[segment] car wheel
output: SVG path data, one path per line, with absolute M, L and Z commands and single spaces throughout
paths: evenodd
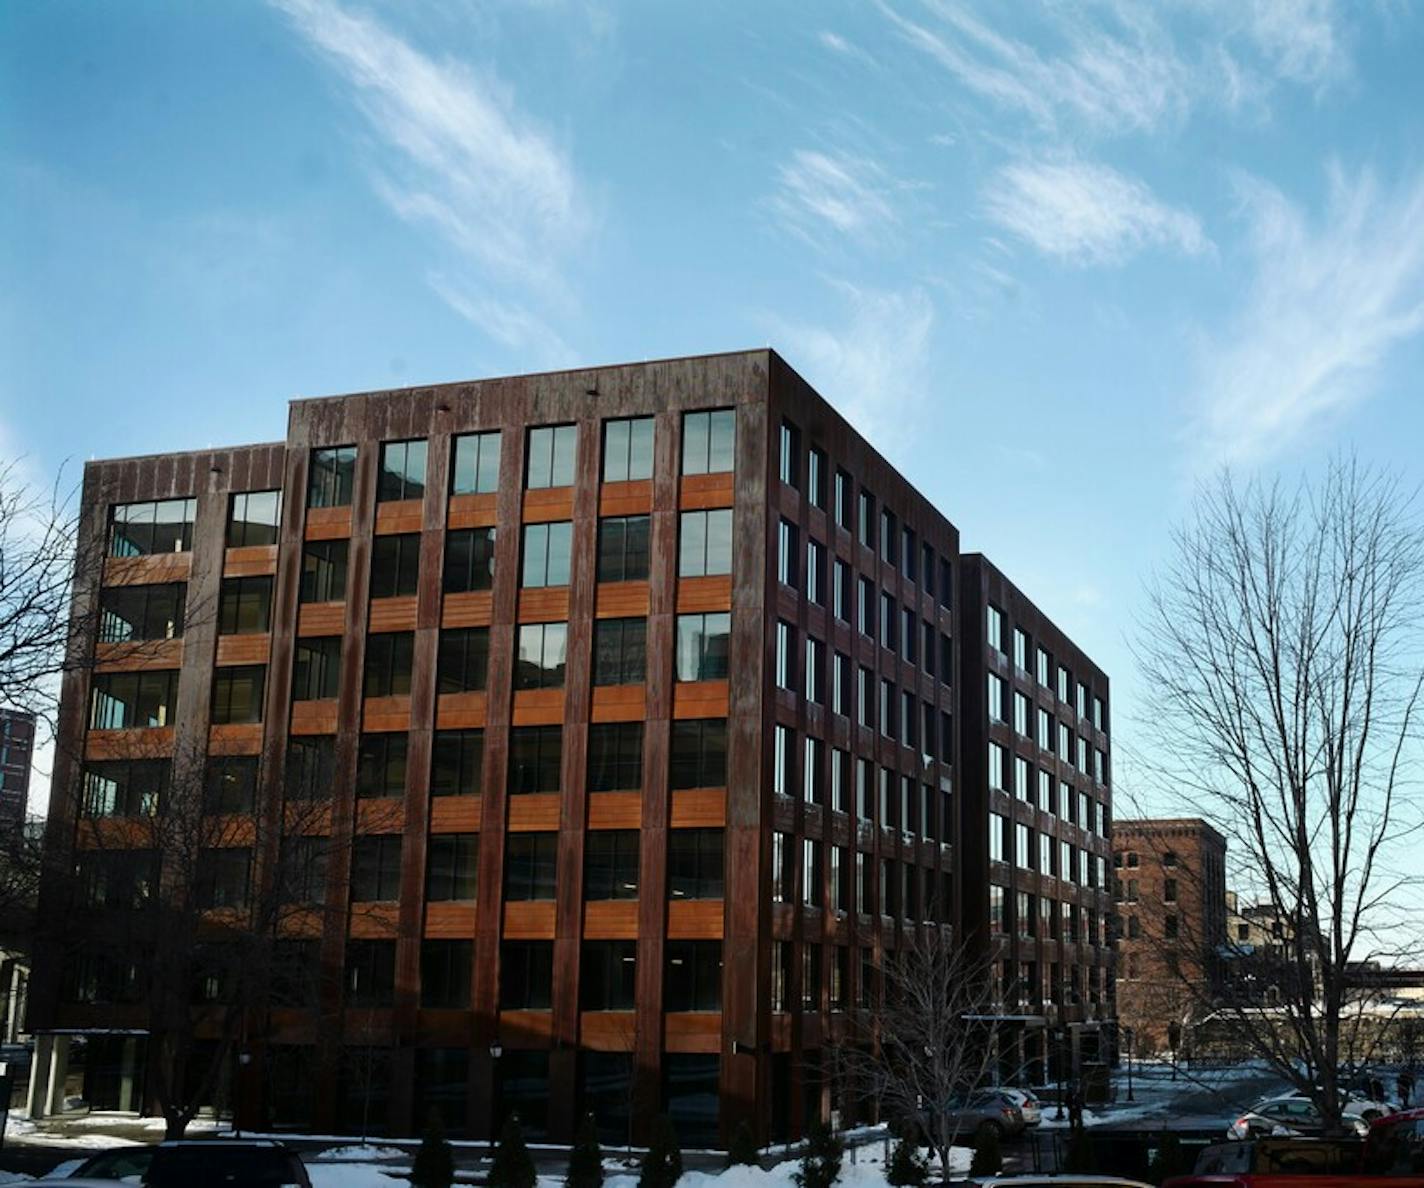
M 984 1120 L 977 1129 L 977 1136 L 983 1141 L 991 1138 L 1001 1140 L 1004 1136 L 1004 1129 L 996 1120 Z

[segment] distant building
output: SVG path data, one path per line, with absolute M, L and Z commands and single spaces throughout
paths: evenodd
M 1225 885 L 1225 838 L 1203 819 L 1117 820 L 1112 831 L 1118 942 L 1117 1014 L 1121 1028 L 1130 1030 L 1138 1054 L 1167 1050 L 1175 1046 L 1173 1023 L 1184 1031 L 1218 997 L 1222 989 L 1222 950 L 1227 938 L 1227 899 Z
M 35 732 L 35 718 L 33 714 L 9 709 L 0 709 L 0 824 L 18 824 L 23 821 L 27 801 Z

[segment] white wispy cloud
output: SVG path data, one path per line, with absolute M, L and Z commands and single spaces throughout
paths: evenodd
M 1335 165 L 1330 169 L 1330 196 L 1322 216 L 1314 221 L 1278 190 L 1256 179 L 1242 178 L 1238 186 L 1251 229 L 1255 274 L 1243 306 L 1228 332 L 1202 344 L 1196 432 L 1199 462 L 1248 462 L 1274 453 L 1358 403 L 1374 390 L 1380 366 L 1394 347 L 1424 330 L 1424 174 L 1387 190 L 1368 172 L 1349 178 Z
M 546 321 L 519 302 L 495 297 L 487 293 L 469 291 L 442 273 L 430 271 L 426 278 L 430 287 L 454 311 L 493 340 L 500 343 L 537 366 L 548 368 L 572 365 L 576 356 L 568 345 Z
M 892 457 L 910 446 L 917 411 L 921 411 L 930 390 L 928 356 L 935 309 L 926 291 L 917 287 L 901 291 L 868 289 L 845 282 L 831 282 L 845 305 L 845 319 L 834 325 L 788 322 L 772 315 L 764 318 L 770 332 L 797 368 L 880 451 Z
M 1211 245 L 1194 213 L 1161 202 L 1144 183 L 1102 164 L 1076 160 L 1024 161 L 1002 168 L 988 180 L 983 196 L 984 212 L 991 221 L 1045 253 L 1072 263 L 1095 265 L 1119 263 L 1143 248 L 1166 247 L 1192 255 L 1207 251 Z
M 788 161 L 778 168 L 778 188 L 770 200 L 771 210 L 786 229 L 816 244 L 828 232 L 858 240 L 874 237 L 896 223 L 897 215 L 890 198 L 896 184 L 874 160 L 842 151 L 795 150 Z
M 317 54 L 335 71 L 375 137 L 370 169 L 375 192 L 401 218 L 432 230 L 482 274 L 482 278 L 537 292 L 547 301 L 567 298 L 561 265 L 592 224 L 569 156 L 537 122 L 520 110 L 511 92 L 493 74 L 450 59 L 439 60 L 421 52 L 371 16 L 348 12 L 330 0 L 272 0 Z

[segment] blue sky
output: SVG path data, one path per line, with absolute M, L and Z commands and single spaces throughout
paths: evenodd
M 499 0 L 465 5 L 288 0 L 194 4 L 49 2 L 0 5 L 0 450 L 47 474 L 64 460 L 280 438 L 290 397 L 773 344 L 960 525 L 966 549 L 985 549 L 1114 676 L 1119 733 L 1132 709 L 1133 672 L 1125 642 L 1146 575 L 1198 479 L 1219 465 L 1297 472 L 1344 445 L 1420 481 L 1424 360 L 1424 16 L 1404 2 L 1194 0 L 980 5 L 944 0 L 770 4 Z

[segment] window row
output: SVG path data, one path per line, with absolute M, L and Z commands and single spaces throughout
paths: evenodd
M 1090 944 L 1100 946 L 1108 944 L 1106 917 L 1097 911 L 1068 902 L 1056 901 L 1047 896 L 1037 896 L 1025 891 L 1012 891 L 1001 886 L 990 885 L 988 890 L 989 929 L 995 934 Z
M 1056 684 L 1053 680 L 1055 669 L 1050 652 L 1040 645 L 1033 648 L 1034 668 L 1029 669 L 1030 638 L 1022 628 L 1015 626 L 1012 631 L 1013 666 L 1022 674 L 1032 674 L 1041 687 L 1055 689 L 1058 702 L 1074 707 L 1079 720 L 1091 720 L 1096 730 L 1106 731 L 1106 711 L 1103 698 L 1091 693 L 1085 682 L 1074 683 L 1070 670 L 1061 664 L 1056 666 Z M 989 603 L 987 607 L 987 639 L 990 647 L 1002 654 L 1006 654 L 1003 611 Z
M 842 913 L 875 914 L 914 921 L 953 922 L 953 882 L 950 870 L 937 871 L 893 858 L 886 858 L 825 841 L 800 838 L 778 831 L 772 833 L 770 884 L 772 901 Z
M 991 741 L 987 745 L 987 764 L 986 783 L 989 788 L 1010 794 L 1044 812 L 1052 814 L 1089 832 L 1105 838 L 1109 835 L 1109 807 L 1081 789 L 1076 789 L 1066 780 L 1055 780 L 1051 769 L 1033 766 L 1025 757 L 1010 753 L 1001 744 Z M 1010 764 L 1012 768 L 1012 784 L 1010 780 Z
M 987 850 L 991 861 L 1009 863 L 1022 870 L 1031 871 L 1089 888 L 1108 889 L 1105 858 L 1046 833 L 1038 832 L 1025 823 L 1012 821 L 1001 814 L 991 812 L 988 816 Z

